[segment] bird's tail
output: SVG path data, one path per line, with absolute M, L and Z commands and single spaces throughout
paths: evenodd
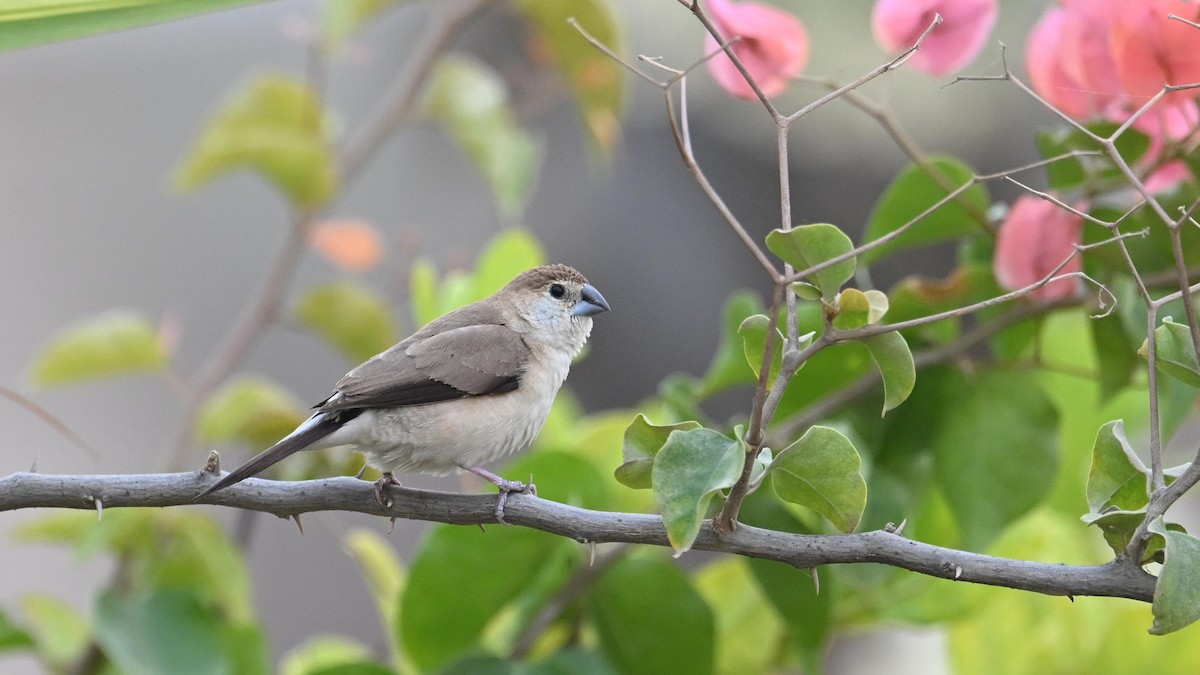
M 311 417 L 290 434 L 271 447 L 247 461 L 196 496 L 193 501 L 199 500 L 214 492 L 232 485 L 257 474 L 294 453 L 304 449 L 335 431 L 348 421 L 344 416 L 336 413 L 318 412 Z

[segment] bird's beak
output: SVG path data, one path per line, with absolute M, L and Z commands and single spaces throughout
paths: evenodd
M 574 305 L 572 315 L 577 317 L 586 316 L 591 316 L 609 310 L 610 306 L 599 291 L 595 287 L 590 284 L 585 284 L 582 289 L 581 296 L 581 300 Z

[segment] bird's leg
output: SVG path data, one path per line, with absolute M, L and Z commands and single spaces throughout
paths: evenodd
M 376 501 L 382 506 L 389 509 L 394 503 L 392 499 L 385 494 L 386 487 L 390 485 L 395 485 L 399 486 L 400 484 L 394 477 L 391 472 L 384 472 L 380 478 L 373 483 Z
M 531 480 L 528 484 L 517 481 L 512 481 L 502 478 L 478 466 L 474 467 L 460 467 L 465 470 L 483 478 L 497 487 L 499 491 L 499 497 L 495 511 L 496 520 L 502 524 L 508 524 L 504 519 L 504 509 L 509 494 L 513 492 L 536 495 L 536 487 Z

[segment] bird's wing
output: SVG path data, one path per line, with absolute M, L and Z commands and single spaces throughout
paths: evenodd
M 530 356 L 530 349 L 519 334 L 504 325 L 482 324 L 429 332 L 422 331 L 353 370 L 338 383 L 335 395 L 318 407 L 322 410 L 391 407 L 429 403 L 472 396 L 503 393 L 514 390 Z

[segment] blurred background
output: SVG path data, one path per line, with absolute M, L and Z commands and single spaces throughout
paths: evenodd
M 282 0 L 146 28 L 0 54 L 0 288 L 0 383 L 32 397 L 100 451 L 93 459 L 16 405 L 0 401 L 0 475 L 36 467 L 45 473 L 149 473 L 164 469 L 181 412 L 178 402 L 160 379 L 144 376 L 39 392 L 30 385 L 29 365 L 52 333 L 78 319 L 118 306 L 177 323 L 183 332 L 174 359 L 182 372 L 194 372 L 226 334 L 288 232 L 287 206 L 255 176 L 242 171 L 185 196 L 171 189 L 171 178 L 210 115 L 247 77 L 264 72 L 304 73 L 317 2 Z M 522 123 L 543 138 L 545 158 L 532 199 L 520 222 L 544 243 L 551 259 L 578 267 L 609 298 L 614 312 L 597 318 L 589 357 L 574 369 L 568 384 L 589 411 L 635 405 L 672 372 L 703 373 L 716 345 L 721 303 L 735 288 L 767 289 L 762 272 L 708 202 L 680 161 L 666 124 L 661 92 L 631 78 L 619 145 L 610 161 L 592 159 L 575 108 L 561 95 L 517 105 Z M 408 268 L 414 254 L 431 258 L 443 269 L 469 265 L 485 242 L 504 226 L 484 179 L 433 124 L 408 124 L 379 151 L 356 183 L 330 208 L 330 217 L 366 219 L 386 233 L 390 253 L 370 280 L 398 301 L 405 297 Z M 303 537 L 292 524 L 262 517 L 248 552 L 256 601 L 276 655 L 331 626 L 373 645 L 382 640 L 367 591 L 337 537 L 351 525 L 388 529 L 379 519 L 327 514 L 307 519 Z M 1013 87 L 999 83 L 941 81 L 901 70 L 867 86 L 863 93 L 891 109 L 928 153 L 950 148 L 983 173 L 1037 160 L 1030 130 L 1050 117 Z M 860 232 L 880 191 L 906 160 L 875 122 L 840 102 L 813 113 L 793 129 L 791 159 L 794 222 L 833 222 L 853 234 Z M 700 71 L 689 82 L 692 127 L 698 159 L 751 233 L 760 237 L 779 224 L 773 125 L 758 104 L 733 100 Z M 326 99 L 345 130 L 368 118 L 424 27 L 429 7 L 411 4 L 366 27 L 328 71 Z M 778 1 L 806 21 L 813 42 L 807 74 L 846 83 L 887 60 L 869 35 L 870 2 Z M 37 514 L 19 511 L 0 517 L 0 539 L 6 542 L 0 578 L 0 604 L 15 606 L 24 592 L 37 587 L 83 604 L 109 575 L 106 561 L 73 559 L 60 548 L 27 544 L 10 547 L 8 532 Z M 276 328 L 253 351 L 241 370 L 268 375 L 311 403 L 320 400 L 350 365 L 312 335 Z M 680 68 L 700 57 L 703 29 L 673 0 L 623 0 L 613 3 L 626 36 L 623 56 L 651 55 Z M 885 631 L 839 641 L 829 662 L 831 672 L 899 671 L 901 661 L 924 674 L 944 667 L 935 631 Z M 493 8 L 476 20 L 456 44 L 514 79 L 528 68 L 515 19 Z M 1009 45 L 1010 65 L 1017 67 L 1026 29 L 1043 9 L 1040 3 L 1004 3 L 994 39 Z M 905 271 L 939 275 L 949 268 L 936 249 L 874 269 L 881 288 Z M 318 256 L 308 254 L 292 287 L 298 289 L 339 274 Z M 778 101 L 783 110 L 795 109 L 823 92 L 816 86 L 798 86 Z M 1001 73 L 1000 48 L 987 49 L 967 73 Z M 401 550 L 421 535 L 422 523 L 400 522 L 390 538 Z M 726 414 L 748 409 L 749 395 L 723 396 Z M 459 488 L 455 482 L 406 476 L 408 485 Z M 226 452 L 227 467 L 245 455 L 240 449 Z M 233 512 L 211 510 L 232 523 Z M 203 465 L 206 449 L 191 464 Z

